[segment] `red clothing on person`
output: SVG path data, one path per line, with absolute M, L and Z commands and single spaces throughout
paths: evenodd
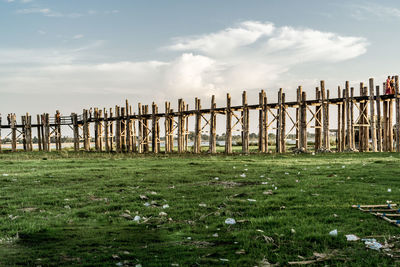
M 386 89 L 385 94 L 387 95 L 392 93 L 391 87 L 390 84 L 390 80 L 389 77 L 386 81 Z

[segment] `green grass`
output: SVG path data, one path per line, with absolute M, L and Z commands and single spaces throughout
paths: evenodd
M 48 153 L 8 153 L 0 155 L 0 265 L 58 266 L 62 265 L 99 266 L 134 265 L 151 266 L 195 266 L 199 265 L 262 266 L 261 261 L 285 265 L 290 261 L 312 258 L 314 252 L 332 254 L 331 258 L 319 264 L 325 265 L 384 266 L 396 265 L 396 261 L 379 252 L 367 250 L 362 242 L 347 242 L 344 234 L 354 234 L 360 237 L 377 236 L 380 242 L 385 237 L 399 235 L 399 228 L 373 216 L 351 208 L 352 204 L 384 204 L 388 200 L 400 203 L 400 154 L 391 153 L 324 154 L 310 155 L 236 155 L 232 156 L 160 155 L 127 155 L 92 153 L 76 153 L 63 151 Z M 141 216 L 139 223 L 120 215 Z M 223 222 L 228 218 L 234 218 L 238 223 L 230 226 Z M 337 228 L 340 234 L 334 238 L 327 233 Z M 263 194 L 272 189 L 273 195 Z M 154 203 L 146 208 L 145 202 Z M 256 199 L 252 203 L 246 199 Z M 162 208 L 167 203 L 169 208 Z

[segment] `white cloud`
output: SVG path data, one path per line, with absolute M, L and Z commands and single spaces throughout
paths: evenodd
M 76 34 L 78 35 L 74 35 L 73 38 L 74 39 L 81 39 L 85 36 L 82 34 Z
M 361 5 L 357 5 L 353 4 L 347 6 L 350 11 L 351 16 L 359 20 L 363 20 L 371 18 L 371 16 L 377 17 L 383 19 L 392 18 L 396 18 L 396 19 L 400 18 L 400 9 L 393 7 L 389 6 L 381 5 L 377 3 L 366 2 Z
M 56 51 L 0 50 L 0 91 L 25 92 L 26 88 L 37 88 L 42 92 L 65 92 L 89 92 L 106 93 L 113 92 L 124 97 L 131 95 L 150 99 L 156 97 L 160 99 L 170 98 L 217 95 L 228 92 L 238 92 L 245 89 L 253 89 L 277 87 L 285 82 L 281 77 L 296 67 L 301 67 L 305 63 L 323 64 L 340 62 L 357 57 L 365 53 L 368 43 L 364 38 L 340 35 L 333 33 L 293 27 L 278 27 L 268 22 L 247 21 L 218 32 L 198 36 L 177 38 L 164 52 L 180 53 L 169 61 L 113 62 L 101 64 L 82 63 L 93 57 L 95 49 L 104 43 L 98 42 L 77 49 Z
M 34 7 L 36 8 L 30 8 L 20 9 L 15 12 L 18 14 L 40 14 L 47 17 L 62 18 L 60 17 L 71 18 L 77 18 L 82 16 L 82 14 L 78 13 L 71 13 L 65 14 L 60 12 L 54 11 L 49 8 L 38 8 Z

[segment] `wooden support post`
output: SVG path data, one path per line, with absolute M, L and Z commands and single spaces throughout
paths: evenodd
M 11 114 L 10 121 L 12 123 L 10 123 L 12 140 L 12 152 L 16 152 L 17 150 L 17 133 L 16 122 L 16 118 L 15 114 Z
M 142 113 L 142 107 L 141 103 L 138 103 L 138 153 L 143 153 L 143 128 Z
M 388 149 L 391 153 L 392 152 L 394 151 L 393 146 L 393 99 L 390 99 L 388 103 L 388 139 L 389 145 Z
M 147 117 L 147 116 L 149 113 L 149 107 L 148 105 L 144 105 L 142 108 L 143 110 L 143 114 L 147 115 L 145 116 L 143 120 L 144 127 L 143 127 L 144 145 L 144 152 L 149 152 L 150 150 L 149 145 L 150 147 L 150 134 L 149 136 L 150 130 L 149 125 L 149 121 Z
M 116 152 L 118 153 L 122 152 L 121 147 L 121 113 L 120 115 L 121 110 L 119 106 L 115 106 L 115 124 L 116 122 L 115 136 L 116 142 L 115 140 L 116 146 Z
M 353 149 L 352 144 L 353 140 L 352 142 L 353 135 L 352 137 L 351 123 L 350 108 L 350 101 L 349 96 L 350 94 L 349 81 L 346 81 L 345 84 L 345 91 L 344 95 L 346 99 L 345 111 L 346 121 L 346 148 L 350 150 L 352 150 Z
M 282 88 L 280 88 L 278 92 L 278 107 L 277 112 L 276 131 L 276 152 L 278 153 L 282 153 L 282 149 L 281 146 L 282 142 L 281 141 L 282 123 Z
M 300 130 L 301 128 L 300 135 L 300 143 L 301 151 L 302 149 L 305 153 L 307 150 L 307 109 L 306 96 L 306 92 L 302 92 L 302 98 L 301 96 L 302 103 L 301 107 L 300 120 Z
M 265 111 L 264 107 L 265 93 L 263 89 L 259 94 L 259 124 L 258 143 L 258 151 L 264 153 L 265 151 L 265 117 L 264 113 Z
M 268 128 L 269 130 L 268 114 L 267 97 L 265 91 L 263 95 L 264 99 L 264 101 L 263 99 L 264 104 L 262 108 L 264 110 L 263 114 L 264 114 L 263 124 L 264 130 L 264 142 L 265 148 L 264 150 L 267 154 L 268 152 L 269 146 L 268 141 L 269 143 Z
M 343 124 L 342 125 L 341 118 L 341 106 L 342 106 L 344 101 L 342 99 L 342 103 L 338 103 L 337 106 L 338 111 L 337 120 L 337 135 L 336 150 L 339 152 L 343 152 L 341 144 L 341 128 Z M 341 97 L 341 89 L 339 85 L 338 87 L 338 99 L 342 98 Z
M 396 152 L 400 152 L 400 108 L 399 81 L 399 77 L 397 74 L 395 77 L 395 108 L 396 122 L 395 126 L 396 126 L 395 132 L 396 142 Z
M 27 113 L 26 114 L 26 131 L 27 149 L 29 151 L 33 151 L 32 138 L 32 128 L 31 124 L 32 124 L 31 116 Z M 1 120 L 0 123 L 1 125 Z
M 0 154 L 2 151 L 2 136 L 1 131 L 2 121 L 2 117 L 0 113 Z
M 110 152 L 110 147 L 109 132 L 109 128 L 108 113 L 104 107 L 104 119 L 103 123 L 104 127 L 104 138 L 105 150 L 106 152 Z
M 72 125 L 73 129 L 74 147 L 74 151 L 79 151 L 79 144 L 80 140 L 79 135 L 79 130 L 78 119 L 77 114 L 73 113 L 71 113 L 71 119 L 73 126 Z
M 184 127 L 184 117 L 183 113 L 184 107 L 183 99 L 179 99 L 178 102 L 178 134 L 177 132 L 178 138 L 178 153 L 183 153 L 184 151 Z
M 297 102 L 296 113 L 296 148 L 297 150 L 300 149 L 300 139 L 299 141 L 300 135 L 300 114 L 301 98 L 302 90 L 301 86 L 299 86 L 296 91 L 297 93 L 296 98 Z M 316 109 L 318 109 L 317 107 Z
M 41 121 L 40 116 L 41 115 L 37 114 L 37 134 L 38 146 L 38 150 L 41 151 L 42 151 L 42 142 L 41 125 Z
M 370 96 L 369 94 L 370 110 L 370 127 L 372 142 L 372 151 L 375 152 L 377 151 L 376 131 L 375 122 L 375 111 L 374 92 L 374 80 L 375 79 L 371 78 L 369 80 L 369 90 Z
M 46 146 L 46 151 L 51 151 L 51 145 L 50 126 L 49 115 L 50 114 L 46 113 L 44 115 L 45 125 L 44 123 L 45 128 L 45 132 Z
M 165 102 L 165 113 L 164 126 L 165 134 L 164 149 L 165 153 L 170 153 L 170 142 L 169 144 L 170 139 L 169 137 L 171 133 L 170 124 L 170 117 L 169 113 L 170 109 L 170 104 L 169 102 Z
M 120 110 L 120 116 L 119 120 L 120 126 L 120 136 L 121 148 L 121 152 L 126 152 L 126 123 L 125 125 L 126 119 L 126 112 L 125 107 L 121 107 Z
M 200 99 L 196 98 L 195 99 L 195 132 L 193 152 L 196 153 L 200 153 L 201 151 L 201 111 L 200 113 L 201 108 Z
M 389 151 L 388 146 L 388 116 L 387 118 L 388 112 L 388 103 L 385 99 L 383 102 L 383 151 L 385 152 Z M 382 87 L 385 88 L 385 86 Z
M 110 151 L 114 151 L 114 125 L 112 121 L 110 121 L 109 126 L 109 147 Z M 112 119 L 113 117 L 113 111 L 111 107 L 109 110 L 109 118 Z
M 314 146 L 315 148 L 315 152 L 319 152 L 317 151 L 322 148 L 322 115 L 323 105 L 321 99 L 321 92 L 317 86 L 316 89 L 316 99 L 319 103 L 320 104 L 316 105 L 315 112 L 315 117 L 316 117 L 314 125 L 315 133 L 315 142 Z
M 189 115 L 185 115 L 184 118 L 183 123 L 184 135 L 183 133 L 184 139 L 184 151 L 186 152 L 188 151 L 189 133 Z M 184 103 L 183 101 L 184 111 L 189 111 L 189 105 Z M 186 110 L 185 108 L 186 106 Z
M 99 134 L 100 136 L 99 129 L 99 119 L 98 108 L 94 108 L 94 133 L 95 149 L 98 153 L 100 151 L 100 147 L 99 140 L 100 142 Z
M 157 106 L 153 101 L 152 106 L 152 152 L 157 154 L 159 152 L 158 148 L 158 138 L 159 140 L 158 133 L 158 126 L 157 128 L 158 123 L 158 119 L 156 116 L 157 112 L 158 114 L 158 108 Z
M 281 110 L 282 114 L 282 118 L 281 123 L 282 121 L 281 134 L 281 147 L 282 153 L 286 153 L 286 110 L 287 106 L 285 104 L 285 93 L 282 93 L 282 108 Z
M 84 150 L 86 151 L 90 151 L 90 132 L 88 118 L 88 110 L 84 109 L 83 112 L 83 132 L 84 146 Z
M 61 137 L 62 139 L 61 132 L 61 115 L 59 111 L 57 109 L 55 116 L 54 134 L 55 138 L 56 148 L 57 151 L 61 151 L 62 147 L 61 146 Z
M 242 104 L 243 108 L 242 115 L 243 113 L 242 120 L 242 153 L 249 153 L 249 110 L 247 100 L 247 95 L 246 91 L 243 91 L 242 96 Z
M 376 86 L 376 102 L 377 120 L 376 126 L 377 130 L 377 150 L 378 152 L 382 152 L 382 136 L 381 117 L 381 105 L 380 90 L 379 86 Z
M 323 115 L 323 125 L 322 142 L 322 146 L 324 150 L 328 150 L 329 148 L 329 123 L 328 104 L 326 96 L 325 85 L 324 81 L 321 81 L 320 83 L 322 99 Z
M 329 119 L 330 115 L 329 117 L 330 106 L 329 102 L 330 96 L 330 90 L 326 90 L 326 115 L 327 113 L 326 120 L 326 129 L 327 127 L 326 133 L 327 137 L 326 138 L 327 142 L 327 146 L 326 147 L 329 152 L 330 150 L 330 134 L 329 130 L 330 128 Z
M 133 151 L 132 147 L 133 143 L 132 136 L 132 121 L 130 117 L 132 115 L 128 100 L 126 100 L 126 104 L 125 108 L 126 112 L 125 125 L 125 136 L 126 142 L 125 140 L 126 146 L 126 152 L 131 152 Z
M 350 113 L 350 134 L 351 138 L 350 143 L 350 148 L 353 150 L 355 150 L 355 136 L 354 117 L 354 87 L 351 87 L 350 90 L 350 103 L 348 103 L 348 108 L 346 109 L 351 109 L 347 111 Z
M 369 151 L 369 129 L 368 124 L 369 126 L 368 112 L 369 108 L 368 107 L 368 100 L 364 100 L 364 127 L 363 125 L 364 129 L 364 151 L 367 152 Z M 366 87 L 364 87 L 363 92 L 363 96 L 369 97 L 368 96 L 368 88 Z
M 21 116 L 21 122 L 22 126 L 21 131 L 23 146 L 23 148 L 25 152 L 27 151 L 26 140 L 26 118 L 25 116 Z
M 227 101 L 225 113 L 226 113 L 226 126 L 225 145 L 225 153 L 227 154 L 231 154 L 232 152 L 232 117 L 231 102 L 231 98 L 230 94 L 227 94 Z
M 215 111 L 216 107 L 215 99 L 215 95 L 212 95 L 211 102 L 210 115 L 209 130 L 209 153 L 213 154 L 216 153 L 216 115 Z
M 348 100 L 346 96 L 346 89 L 343 89 L 342 92 L 342 97 L 343 99 L 341 117 L 342 115 L 341 121 L 342 119 L 341 136 L 341 150 L 344 151 L 347 149 L 350 149 L 349 139 L 349 135 L 346 134 L 346 129 L 347 119 L 346 121 L 347 116 L 346 116 L 349 110 L 348 109 L 348 104 L 349 104 Z

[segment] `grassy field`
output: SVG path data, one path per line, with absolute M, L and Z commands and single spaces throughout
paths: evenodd
M 400 203 L 400 155 L 385 153 L 294 155 L 253 155 L 215 156 L 175 155 L 145 156 L 89 153 L 64 152 L 0 154 L 0 266 L 24 265 L 35 266 L 196 266 L 200 265 L 263 266 L 277 263 L 284 266 L 293 261 L 302 261 L 315 258 L 314 253 L 322 259 L 320 265 L 391 266 L 397 262 L 382 252 L 367 249 L 361 241 L 347 242 L 344 234 L 354 234 L 362 238 L 373 236 L 380 242 L 399 235 L 399 228 L 373 216 L 351 208 L 351 204 L 384 204 L 388 200 Z M 225 224 L 226 218 L 235 218 L 236 225 Z M 330 236 L 329 231 L 338 229 L 338 237 Z M 135 216 L 141 217 L 135 222 Z

